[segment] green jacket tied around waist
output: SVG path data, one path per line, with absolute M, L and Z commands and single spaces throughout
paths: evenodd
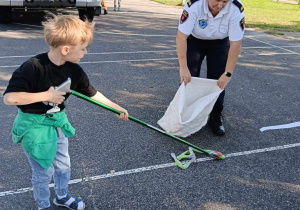
M 66 114 L 64 110 L 60 112 L 42 115 L 38 114 L 24 113 L 19 108 L 18 114 L 15 119 L 12 130 L 12 138 L 14 143 L 21 143 L 23 148 L 30 156 L 33 159 L 40 164 L 43 168 L 48 169 L 52 163 L 56 154 L 57 150 L 57 135 L 56 128 L 61 128 L 62 131 L 67 138 L 71 137 L 75 134 L 75 130 L 69 122 Z

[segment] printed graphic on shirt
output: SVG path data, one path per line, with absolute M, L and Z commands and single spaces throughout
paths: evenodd
M 199 24 L 200 28 L 204 29 L 205 28 L 207 27 L 207 20 L 201 19 L 203 20 L 199 20 Z
M 180 20 L 180 24 L 184 23 L 188 18 L 189 17 L 189 13 L 185 10 L 184 10 L 181 16 Z
M 243 17 L 240 21 L 240 26 L 242 30 L 243 32 L 245 28 L 245 18 Z

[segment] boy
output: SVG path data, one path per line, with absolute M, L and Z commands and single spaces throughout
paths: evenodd
M 77 18 L 65 15 L 59 16 L 51 15 L 52 17 L 43 22 L 45 38 L 50 47 L 50 51 L 47 53 L 40 54 L 30 59 L 24 63 L 14 72 L 4 93 L 4 103 L 7 105 L 16 105 L 19 109 L 13 125 L 12 136 L 15 143 L 21 143 L 32 169 L 32 179 L 34 198 L 37 204 L 38 209 L 46 209 L 51 208 L 49 200 L 50 194 L 48 183 L 49 184 L 53 175 L 55 185 L 54 187 L 56 196 L 53 201 L 55 205 L 62 206 L 76 210 L 81 210 L 85 208 L 84 202 L 80 199 L 68 194 L 68 183 L 70 179 L 70 160 L 68 152 L 68 138 L 74 135 L 75 130 L 68 121 L 65 111 L 64 101 L 68 98 L 69 94 L 56 90 L 54 87 L 59 85 L 71 77 L 71 89 L 75 90 L 96 100 L 123 112 L 118 117 L 128 121 L 128 114 L 127 110 L 112 102 L 99 92 L 91 85 L 87 76 L 78 64 L 87 52 L 86 46 L 93 41 L 93 35 L 94 23 L 84 22 Z M 48 110 L 53 110 L 52 106 L 42 102 L 48 102 L 59 105 L 50 114 Z

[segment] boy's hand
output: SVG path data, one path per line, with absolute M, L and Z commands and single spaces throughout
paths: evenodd
M 107 98 L 101 93 L 98 90 L 97 93 L 93 96 L 91 98 L 99 102 L 122 112 L 122 113 L 118 115 L 117 113 L 116 115 L 117 117 L 124 120 L 128 120 L 128 118 L 129 114 L 128 114 L 127 110 L 121 107 L 117 104 L 111 101 Z
M 49 99 L 47 101 L 51 102 L 55 104 L 61 104 L 65 99 L 64 95 L 66 95 L 66 92 L 62 92 L 57 90 L 53 87 L 50 87 L 47 92 L 49 95 Z
M 124 112 L 119 115 L 115 115 L 119 118 L 127 121 L 128 119 L 128 117 L 129 115 L 127 110 L 121 107 L 119 107 L 118 110 L 122 112 Z

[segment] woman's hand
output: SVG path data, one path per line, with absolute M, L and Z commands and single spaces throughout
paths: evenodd
M 225 88 L 230 81 L 231 79 L 231 77 L 228 77 L 224 74 L 223 73 L 217 82 L 217 84 L 220 88 L 221 89 L 225 89 Z
M 181 85 L 183 81 L 185 85 L 190 82 L 191 82 L 191 75 L 189 70 L 186 66 L 186 68 L 180 68 L 180 83 Z

